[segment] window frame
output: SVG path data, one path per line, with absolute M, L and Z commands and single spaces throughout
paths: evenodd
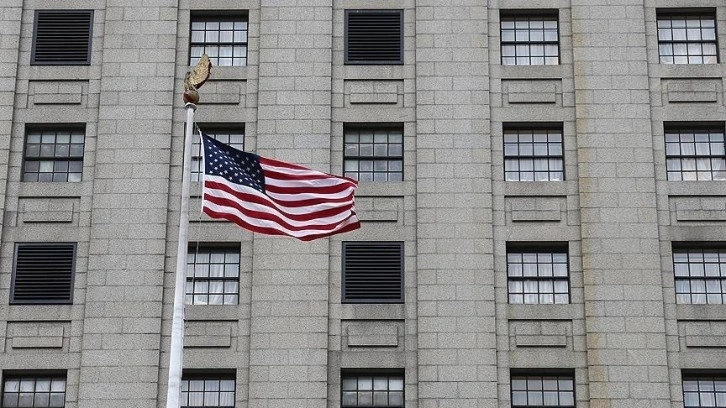
M 726 122 L 664 122 L 663 127 L 663 136 L 665 163 L 666 181 L 687 182 L 711 182 L 726 181 Z M 700 131 L 705 131 L 709 133 L 709 138 L 711 133 L 719 134 L 723 137 L 722 146 L 724 153 L 721 155 L 700 155 L 696 154 L 690 155 L 669 155 L 668 150 L 669 143 L 668 136 L 674 134 L 678 134 L 678 141 L 679 151 L 682 150 L 683 143 L 681 139 L 682 134 L 690 132 L 694 134 Z M 708 159 L 711 164 L 708 171 L 711 175 L 711 179 L 698 179 L 699 173 L 705 172 L 698 170 L 698 159 Z M 720 159 L 724 161 L 723 178 L 714 178 L 719 171 L 714 169 L 713 162 L 714 159 Z M 684 172 L 682 164 L 684 159 L 689 159 L 696 160 L 696 167 L 691 171 Z M 669 160 L 675 160 L 679 160 L 679 169 L 675 170 L 669 167 Z M 684 179 L 684 174 L 695 173 L 696 179 Z M 671 179 L 671 173 L 678 173 L 681 179 Z M 697 148 L 694 135 L 694 153 Z M 710 139 L 708 144 L 711 144 Z
M 343 155 L 343 175 L 364 183 L 393 183 L 405 181 L 405 135 L 403 123 L 344 123 L 342 147 Z M 369 131 L 373 133 L 372 150 L 371 155 L 361 155 L 359 147 L 359 155 L 351 156 L 346 154 L 347 135 L 351 132 L 357 132 L 359 138 L 362 131 Z M 387 139 L 386 144 L 387 150 L 398 143 L 391 143 L 390 139 L 393 132 L 400 132 L 401 136 L 401 155 L 395 155 L 377 156 L 375 153 L 375 131 L 385 131 Z M 385 161 L 389 164 L 393 162 L 400 161 L 401 172 L 392 171 L 387 167 L 385 172 L 375 170 L 375 161 Z M 360 166 L 361 161 L 366 161 L 369 160 L 373 162 L 373 168 L 370 172 L 373 178 L 372 180 L 360 180 L 361 173 L 370 173 L 361 171 Z M 354 172 L 350 172 L 346 171 L 346 161 L 356 161 L 358 164 L 358 170 Z M 386 180 L 375 180 L 377 174 L 386 174 Z M 400 180 L 391 180 L 390 175 L 400 173 Z M 356 144 L 360 147 L 361 143 L 360 140 L 356 143 L 349 144 Z M 356 173 L 352 176 L 350 173 Z
M 92 47 L 93 29 L 95 13 L 93 9 L 36 9 L 34 15 L 32 41 L 30 61 L 30 65 L 49 66 L 77 66 L 90 65 L 92 56 Z M 54 14 L 73 13 L 71 12 L 89 14 L 88 38 L 88 42 L 85 61 L 65 61 L 61 60 L 55 61 L 38 61 L 36 50 L 37 46 L 38 24 L 40 14 Z
M 533 306 L 546 305 L 564 305 L 572 303 L 572 288 L 570 264 L 569 242 L 565 241 L 561 242 L 533 242 L 511 241 L 506 243 L 506 257 L 507 297 L 507 303 L 511 305 L 529 305 Z M 567 275 L 564 277 L 554 276 L 554 268 L 552 276 L 525 276 L 524 273 L 520 276 L 514 276 L 510 275 L 510 265 L 509 256 L 514 253 L 532 253 L 537 254 L 541 253 L 556 254 L 564 254 L 567 261 L 566 265 Z M 526 303 L 525 301 L 527 292 L 524 291 L 524 281 L 534 281 L 538 282 L 537 303 Z M 555 291 L 555 282 L 567 282 L 567 303 L 556 303 L 556 296 L 564 293 L 559 293 Z M 522 282 L 523 290 L 521 303 L 512 302 L 512 295 L 519 295 L 520 293 L 511 291 L 510 284 L 512 281 Z M 539 282 L 546 282 L 551 281 L 553 289 L 552 293 L 545 292 L 541 292 L 539 288 Z M 553 298 L 552 303 L 540 303 L 540 296 L 552 294 Z M 538 260 L 536 266 L 540 265 Z M 551 265 L 554 267 L 554 260 Z
M 574 369 L 551 368 L 553 369 L 511 369 L 509 382 L 510 396 L 510 406 L 513 408 L 575 408 L 577 404 L 577 383 Z M 557 377 L 558 381 L 558 402 L 560 397 L 559 381 L 560 377 L 564 378 L 568 378 L 572 380 L 572 391 L 573 405 L 545 405 L 543 396 L 543 404 L 537 405 L 528 405 L 514 404 L 514 390 L 512 385 L 514 377 L 525 377 L 526 382 L 530 377 L 539 377 L 543 382 L 545 377 Z M 540 390 L 544 395 L 544 389 Z M 525 392 L 529 392 L 528 388 Z
M 238 396 L 237 389 L 238 383 L 237 385 L 236 370 L 234 369 L 228 369 L 187 369 L 183 370 L 182 376 L 180 384 L 180 389 L 183 389 L 184 383 L 194 380 L 202 380 L 207 381 L 211 380 L 226 381 L 232 380 L 234 383 L 234 390 L 233 405 L 223 405 L 210 406 L 202 405 L 184 405 L 184 391 L 182 391 L 180 398 L 180 408 L 198 408 L 202 407 L 221 408 L 235 408 Z M 217 393 L 220 394 L 222 391 L 218 389 Z M 186 403 L 188 404 L 188 390 Z
M 196 64 L 194 60 L 199 58 L 192 55 L 192 51 L 193 47 L 199 46 L 204 49 L 207 45 L 219 47 L 227 45 L 232 47 L 233 51 L 232 58 L 232 65 L 219 65 L 219 54 L 215 57 L 209 57 L 214 68 L 227 67 L 235 67 L 240 68 L 249 66 L 249 36 L 250 32 L 249 27 L 250 22 L 248 10 L 230 10 L 224 13 L 217 11 L 213 12 L 197 11 L 192 11 L 190 15 L 189 30 L 188 53 L 187 63 L 191 66 Z M 193 24 L 199 22 L 205 22 L 205 33 L 207 32 L 206 23 L 211 22 L 240 22 L 240 19 L 247 23 L 247 28 L 245 36 L 246 42 L 234 42 L 234 33 L 232 42 L 206 42 L 206 40 L 201 42 L 195 42 L 192 40 L 193 36 Z M 234 65 L 234 58 L 243 58 L 234 56 L 234 47 L 245 46 L 244 65 Z
M 536 122 L 534 123 L 504 123 L 502 129 L 502 145 L 503 171 L 504 181 L 509 182 L 562 182 L 567 180 L 565 164 L 565 145 L 564 124 L 560 122 Z M 533 137 L 532 141 L 533 151 L 531 155 L 523 155 L 519 152 L 515 155 L 508 155 L 507 150 L 507 134 L 511 132 L 517 132 L 517 145 L 518 151 L 521 150 L 520 132 L 531 132 Z M 538 131 L 547 131 L 548 140 L 545 144 L 549 154 L 543 156 L 535 155 L 534 148 L 537 144 L 542 144 L 534 141 L 534 133 Z M 534 164 L 537 159 L 546 159 L 548 164 L 546 172 L 548 176 L 547 180 L 536 180 L 536 170 Z M 549 148 L 557 142 L 549 143 L 549 132 L 559 132 L 561 155 L 554 155 L 549 153 Z M 522 180 L 522 173 L 521 166 L 522 160 L 532 160 L 533 164 L 531 172 L 532 174 L 532 180 Z M 559 159 L 561 162 L 561 180 L 552 179 L 552 175 L 557 173 L 557 170 L 551 170 L 549 161 Z M 518 167 L 516 171 L 518 178 L 517 180 L 511 180 L 507 179 L 507 174 L 516 172 L 513 170 L 509 170 L 507 164 L 507 160 L 516 160 Z
M 340 403 L 340 408 L 357 408 L 365 405 L 344 405 L 344 392 L 350 390 L 344 390 L 344 379 L 349 378 L 372 377 L 388 377 L 388 382 L 393 377 L 400 377 L 403 384 L 401 392 L 402 394 L 402 403 L 400 406 L 396 405 L 392 406 L 390 404 L 383 408 L 391 407 L 392 408 L 403 408 L 406 404 L 406 391 L 405 393 L 406 384 L 405 369 L 401 368 L 388 369 L 374 368 L 367 369 L 359 368 L 353 369 L 342 369 L 340 375 L 340 387 L 339 391 Z M 377 408 L 381 406 L 375 405 L 372 400 L 372 405 L 367 405 L 364 407 L 373 408 Z M 391 392 L 390 388 L 386 388 L 387 393 Z M 356 389 L 356 392 L 361 390 Z
M 341 246 L 342 250 L 341 255 L 341 303 L 346 304 L 405 304 L 405 241 L 343 241 Z M 395 299 L 391 298 L 387 299 L 366 298 L 352 299 L 348 299 L 346 295 L 348 278 L 348 273 L 346 265 L 348 257 L 346 248 L 358 246 L 362 247 L 366 245 L 383 245 L 385 244 L 397 244 L 398 246 L 400 261 L 400 270 L 399 274 L 400 288 L 400 297 Z
M 672 242 L 671 256 L 674 284 L 673 290 L 676 304 L 683 305 L 695 305 L 699 306 L 720 305 L 726 304 L 726 257 L 723 263 L 720 262 L 720 252 L 726 253 L 726 242 Z M 706 275 L 706 261 L 696 262 L 689 262 L 685 263 L 689 269 L 689 276 L 676 276 L 676 253 L 690 252 L 691 251 L 697 251 L 704 255 L 706 251 L 719 251 L 719 270 L 722 264 L 724 267 L 724 275 L 712 276 Z M 713 292 L 708 292 L 708 280 L 718 280 L 721 291 L 718 293 L 721 299 L 721 303 L 710 303 L 708 300 L 708 294 L 717 294 Z M 704 272 L 704 276 L 690 275 L 690 269 L 691 265 L 703 265 Z M 693 292 L 693 288 L 692 281 L 700 280 L 704 281 L 704 292 Z M 689 281 L 689 291 L 686 293 L 678 293 L 678 281 Z M 703 295 L 706 303 L 697 303 L 693 302 L 693 295 Z M 679 295 L 687 295 L 691 301 L 687 303 L 679 301 Z M 678 264 L 683 264 L 679 261 Z
M 185 305 L 192 306 L 235 306 L 239 305 L 241 268 L 241 249 L 239 243 L 199 242 L 190 242 L 188 247 L 187 260 L 185 272 Z M 214 253 L 224 250 L 225 260 L 228 253 L 237 253 L 237 277 L 209 277 L 196 279 L 195 275 L 189 276 L 189 270 L 190 266 L 193 268 L 197 265 L 196 260 L 198 255 L 202 253 L 202 249 L 210 256 Z M 227 282 L 237 282 L 236 303 L 225 303 L 225 296 L 234 294 L 223 291 Z M 193 288 L 198 281 L 207 283 L 207 292 L 202 293 L 198 293 L 193 289 L 191 293 L 187 292 L 187 288 L 191 284 Z M 209 282 L 222 282 L 223 290 L 222 294 L 214 294 L 209 291 Z M 196 295 L 207 296 L 207 303 L 195 303 L 194 300 Z M 223 303 L 209 303 L 209 297 L 214 296 L 221 296 Z M 212 264 L 211 262 L 204 264 L 205 269 L 209 269 Z M 190 265 L 189 260 L 193 255 L 195 262 Z M 192 303 L 186 303 L 191 295 Z M 225 262 L 223 266 L 229 265 Z
M 704 379 L 714 381 L 714 391 L 712 391 L 714 397 L 714 401 L 716 401 L 715 381 L 720 380 L 726 382 L 726 371 L 715 369 L 685 369 L 681 371 L 681 395 L 683 399 L 683 408 L 693 408 L 710 407 L 710 405 L 686 405 L 686 391 L 685 382 L 689 380 L 696 380 L 697 382 Z M 700 404 L 700 390 L 695 392 L 699 394 L 699 404 Z M 720 390 L 722 394 L 726 394 L 726 391 Z
M 404 9 L 344 9 L 344 65 L 404 65 L 404 28 Z M 397 13 L 399 17 L 399 27 L 400 31 L 399 38 L 399 48 L 400 58 L 397 60 L 389 60 L 373 59 L 369 60 L 351 59 L 349 55 L 349 19 L 351 14 L 368 14 L 372 15 L 379 14 L 387 14 L 389 13 Z
M 25 378 L 33 378 L 34 382 L 34 388 L 33 395 L 35 396 L 36 393 L 35 388 L 36 388 L 38 379 L 49 378 L 52 385 L 52 380 L 57 379 L 63 379 L 65 383 L 63 393 L 63 407 L 65 407 L 67 402 L 68 386 L 68 378 L 66 370 L 2 370 L 2 391 L 0 394 L 0 407 L 6 407 L 4 400 L 6 392 L 6 384 L 8 380 L 16 379 L 21 380 Z M 49 389 L 48 395 L 52 394 Z M 35 407 L 35 401 L 32 406 Z
M 561 26 L 559 9 L 502 9 L 499 14 L 499 26 L 500 64 L 504 66 L 557 66 L 562 65 L 561 34 L 560 30 Z M 553 18 L 557 26 L 557 41 L 545 41 L 543 28 L 543 41 L 516 41 L 516 23 L 518 19 L 526 19 L 528 23 L 527 29 L 529 38 L 532 28 L 530 27 L 531 19 L 546 21 Z M 546 49 L 547 45 L 556 45 L 557 49 L 557 64 L 547 64 L 547 58 L 546 51 L 542 56 L 544 64 L 532 64 L 531 45 L 541 45 Z M 516 45 L 527 45 L 529 52 L 527 56 L 529 60 L 529 64 L 518 64 L 517 61 Z M 504 41 L 504 21 L 513 21 L 515 24 L 515 39 L 511 41 Z M 504 46 L 514 46 L 515 48 L 514 62 L 513 64 L 505 64 L 504 59 Z
M 658 63 L 662 65 L 712 65 L 721 63 L 719 44 L 718 20 L 716 8 L 656 8 L 656 35 L 658 58 Z M 669 40 L 661 39 L 659 24 L 661 20 L 667 19 L 673 22 L 673 18 L 682 18 L 687 21 L 688 17 L 699 17 L 699 21 L 703 21 L 703 17 L 712 17 L 714 22 L 714 41 L 708 40 L 689 41 L 688 39 L 682 40 Z M 713 44 L 716 51 L 716 63 L 710 63 L 703 62 L 699 63 L 693 63 L 689 62 L 680 64 L 675 62 L 675 52 L 670 56 L 674 59 L 672 63 L 662 61 L 663 57 L 669 57 L 661 54 L 661 45 L 666 44 L 677 44 L 675 43 L 684 44 L 700 44 L 702 49 L 703 44 Z M 673 28 L 671 23 L 670 31 L 672 35 Z M 701 59 L 707 55 L 700 54 Z M 686 54 L 687 60 L 690 54 Z M 698 28 L 702 28 L 701 23 Z
M 39 124 L 26 124 L 25 133 L 23 141 L 23 148 L 21 170 L 20 181 L 24 183 L 79 183 L 83 182 L 83 175 L 85 168 L 86 130 L 86 123 L 68 123 L 59 125 Z M 59 132 L 79 132 L 83 133 L 83 151 L 80 157 L 70 155 L 70 147 L 73 143 L 68 142 L 69 150 L 69 155 L 65 157 L 43 157 L 41 156 L 28 158 L 29 136 L 37 132 L 53 132 L 56 140 Z M 42 181 L 38 180 L 25 180 L 26 172 L 26 166 L 28 162 L 42 162 L 45 161 L 51 161 L 55 164 L 57 162 L 67 161 L 69 164 L 68 170 L 64 173 L 58 172 L 58 174 L 66 174 L 66 180 L 51 181 L 46 180 Z M 68 180 L 70 174 L 76 174 L 70 172 L 70 162 L 81 162 L 80 180 L 74 181 Z M 57 174 L 54 170 L 52 173 L 36 171 L 38 172 L 30 172 L 27 174 L 36 174 L 39 180 L 41 174 L 51 174 L 52 178 Z M 53 144 L 54 148 L 59 145 L 55 140 Z M 41 142 L 39 146 L 44 145 Z

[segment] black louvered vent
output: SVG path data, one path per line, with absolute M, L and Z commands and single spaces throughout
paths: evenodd
M 50 65 L 78 65 L 90 63 L 91 39 L 93 12 L 89 10 L 38 10 L 36 14 L 35 28 L 32 55 L 32 63 Z
M 403 244 L 399 242 L 349 242 L 343 244 L 343 303 L 403 303 Z
M 359 64 L 397 64 L 403 62 L 402 47 L 402 10 L 349 10 L 346 14 L 346 63 Z
M 11 303 L 18 304 L 39 304 L 72 303 L 75 248 L 75 244 L 18 244 L 16 251 L 16 260 L 12 286 Z

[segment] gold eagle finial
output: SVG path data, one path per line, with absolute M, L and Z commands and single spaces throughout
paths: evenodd
M 187 72 L 184 81 L 184 87 L 185 91 L 183 96 L 186 103 L 197 103 L 199 99 L 199 96 L 197 91 L 207 80 L 210 76 L 211 72 L 212 64 L 207 54 L 203 54 L 197 64 L 192 70 Z

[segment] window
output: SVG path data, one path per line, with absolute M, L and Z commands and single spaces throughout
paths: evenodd
M 665 133 L 667 180 L 726 180 L 726 154 L 724 140 L 724 128 L 722 124 L 718 126 L 694 126 L 682 127 L 666 126 Z
M 8 408 L 21 407 L 65 407 L 66 374 L 42 375 L 36 375 L 28 374 L 26 375 L 6 375 L 3 386 L 3 390 L 2 407 Z
M 512 408 L 527 407 L 575 407 L 574 390 L 574 375 L 570 374 L 566 375 L 562 374 L 540 375 L 518 374 L 513 373 L 511 378 Z
M 238 305 L 240 253 L 238 247 L 192 245 L 189 249 L 187 259 L 186 304 L 209 305 Z
M 45 243 L 26 243 L 16 245 L 15 252 L 15 261 L 12 280 L 10 299 L 10 304 L 72 304 L 76 245 L 72 243 L 55 244 Z
M 344 303 L 403 303 L 403 242 L 343 242 L 343 268 L 342 299 Z
M 68 129 L 28 130 L 26 137 L 23 171 L 23 181 L 60 182 L 77 182 L 82 180 L 85 130 L 76 128 L 66 128 Z
M 502 14 L 501 19 L 501 56 L 503 65 L 559 65 L 559 46 L 558 19 L 557 15 L 512 15 Z
M 235 126 L 237 127 L 223 128 L 203 128 L 203 133 L 232 147 L 241 151 L 244 151 L 244 126 Z M 202 157 L 200 140 L 197 136 L 193 138 L 192 153 L 192 162 L 191 166 L 192 170 L 192 174 L 191 181 L 195 182 L 202 181 L 203 177 L 203 173 L 202 166 L 203 162 Z
M 402 126 L 364 126 L 346 126 L 344 133 L 344 176 L 363 181 L 401 181 L 403 177 L 403 131 Z
M 715 11 L 705 11 L 700 13 L 669 13 L 659 12 L 657 18 L 660 63 L 665 64 L 717 64 L 718 60 L 715 19 Z
M 717 407 L 726 407 L 726 376 L 720 372 L 712 374 L 690 374 L 684 371 L 682 380 L 683 390 L 684 408 Z
M 191 26 L 190 55 L 190 65 L 196 65 L 202 55 L 206 53 L 209 57 L 214 67 L 227 66 L 247 66 L 248 21 L 246 16 L 213 17 L 207 16 L 205 17 L 192 17 Z
M 550 245 L 550 249 L 546 246 L 527 245 L 523 247 L 508 245 L 507 254 L 507 268 L 509 303 L 514 304 L 569 304 L 569 285 L 568 258 L 566 244 L 558 244 L 554 246 Z
M 346 29 L 345 34 L 345 64 L 403 64 L 403 10 L 345 10 L 345 16 Z
M 181 408 L 204 407 L 227 408 L 235 408 L 235 376 L 234 372 L 222 372 L 220 373 L 214 373 L 184 374 L 181 383 Z
M 31 56 L 31 63 L 35 65 L 90 65 L 90 60 L 93 14 L 93 10 L 36 10 L 35 17 L 32 49 Z
M 673 248 L 673 261 L 675 280 L 675 290 L 677 303 L 684 304 L 725 304 L 724 298 L 726 294 L 726 248 Z
M 553 128 L 504 128 L 504 135 L 505 180 L 510 181 L 560 181 L 564 179 L 563 139 L 561 127 Z
M 394 373 L 344 373 L 342 376 L 342 408 L 365 407 L 381 408 L 388 407 L 404 407 L 404 378 L 403 373 L 398 372 Z

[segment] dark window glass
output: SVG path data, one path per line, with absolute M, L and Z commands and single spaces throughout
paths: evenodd
M 715 377 L 713 376 L 695 376 L 689 375 L 682 378 L 683 389 L 684 408 L 716 407 L 721 408 L 726 407 L 726 378 L 722 376 Z
M 236 149 L 243 151 L 244 149 L 244 129 L 243 125 L 238 127 L 230 128 L 203 128 L 203 133 Z M 192 172 L 191 181 L 202 181 L 203 177 L 202 164 L 203 162 L 202 157 L 200 140 L 198 135 L 194 135 L 192 143 L 192 157 L 191 170 Z
M 511 378 L 512 408 L 535 407 L 575 407 L 574 392 L 574 377 L 570 375 L 513 375 Z
M 509 304 L 569 304 L 569 281 L 568 258 L 566 249 L 555 250 L 531 248 L 532 249 L 511 249 L 507 251 L 507 267 Z
M 504 129 L 504 138 L 505 180 L 510 181 L 560 181 L 564 179 L 563 138 L 561 129 L 546 129 Z
M 557 16 L 532 15 L 534 16 L 501 16 L 501 57 L 503 65 L 559 65 L 559 44 L 558 21 Z
M 189 375 L 184 375 L 181 382 L 181 408 L 205 407 L 224 408 L 235 408 L 235 377 L 233 373 L 217 374 L 211 374 Z
M 342 377 L 342 408 L 367 407 L 379 408 L 390 407 L 404 407 L 404 379 L 403 374 L 344 374 Z
M 684 15 L 664 14 L 660 13 L 657 18 L 659 49 L 660 63 L 665 64 L 718 64 L 718 53 L 715 18 L 715 13 Z
M 93 15 L 93 11 L 89 10 L 37 10 L 35 16 L 35 26 L 32 49 L 31 64 L 36 65 L 88 65 L 90 61 Z
M 10 304 L 72 304 L 75 261 L 75 244 L 69 243 L 58 244 L 54 243 L 28 243 L 16 245 L 15 261 L 11 289 Z
M 189 249 L 187 258 L 186 289 L 186 303 L 201 305 L 238 305 L 240 257 L 239 248 L 229 247 L 196 246 L 192 245 Z
M 65 407 L 66 379 L 65 375 L 61 376 L 57 375 L 21 375 L 19 376 L 6 376 L 3 385 L 2 407 L 6 408 L 25 407 Z
M 344 303 L 403 303 L 403 242 L 343 242 L 343 276 L 342 299 Z
M 402 10 L 346 10 L 345 63 L 350 64 L 399 64 L 403 62 L 403 14 Z
M 673 260 L 675 280 L 675 290 L 677 303 L 684 304 L 723 304 L 726 291 L 726 249 L 715 249 L 694 248 L 690 249 L 673 249 Z
M 726 180 L 726 157 L 723 126 L 707 128 L 666 128 L 665 133 L 666 160 L 667 176 L 668 180 Z
M 63 130 L 34 130 L 28 131 L 26 136 L 25 153 L 23 168 L 23 181 L 60 182 L 77 182 L 82 180 L 85 132 L 79 129 L 65 129 Z
M 344 176 L 363 181 L 401 181 L 403 177 L 403 134 L 402 127 L 381 127 L 372 126 L 368 127 L 347 127 L 344 134 Z
M 248 26 L 247 16 L 239 17 L 192 17 L 190 47 L 190 65 L 196 65 L 200 58 L 204 53 L 208 55 L 213 66 L 247 66 Z

